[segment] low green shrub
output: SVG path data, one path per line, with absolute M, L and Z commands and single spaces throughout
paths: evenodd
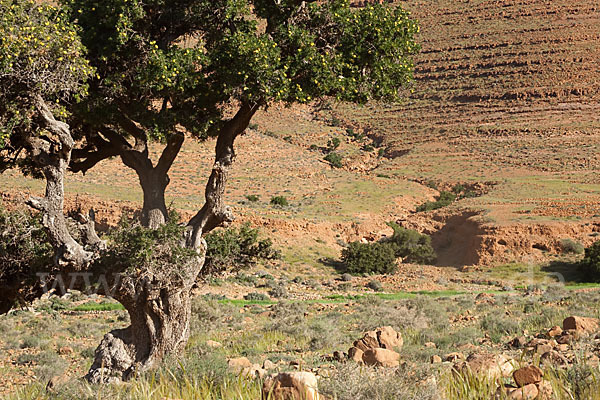
M 353 274 L 386 274 L 394 272 L 396 266 L 395 262 L 396 258 L 394 248 L 387 243 L 381 243 L 377 242 L 371 243 L 352 242 L 342 252 L 342 262 L 345 264 L 347 272 Z
M 270 203 L 271 205 L 284 206 L 288 206 L 289 204 L 287 199 L 283 196 L 275 196 L 271 198 Z
M 203 275 L 216 273 L 228 268 L 240 269 L 255 265 L 259 260 L 278 259 L 281 255 L 273 248 L 271 239 L 259 239 L 259 233 L 257 229 L 251 228 L 249 224 L 245 224 L 238 228 L 223 229 L 212 232 L 205 236 L 207 244 L 207 249 L 205 265 L 203 269 Z
M 331 152 L 335 150 L 340 146 L 341 142 L 339 138 L 335 137 L 333 138 L 328 140 L 327 147 L 328 151 Z
M 251 202 L 258 202 L 260 198 L 260 196 L 256 195 L 245 195 L 246 199 Z
M 393 245 L 396 257 L 402 257 L 405 262 L 427 264 L 434 262 L 436 258 L 435 252 L 431 244 L 431 240 L 430 236 L 422 234 L 414 230 L 406 229 L 393 222 L 387 224 L 395 231 L 392 237 L 385 241 Z
M 270 300 L 269 296 L 263 293 L 254 292 L 250 293 L 249 293 L 244 296 L 244 299 L 248 301 L 268 301 Z
M 338 153 L 332 152 L 324 156 L 324 160 L 330 163 L 333 167 L 337 168 L 341 168 L 342 166 L 342 158 Z
M 416 211 L 418 212 L 436 210 L 445 207 L 449 205 L 455 201 L 457 197 L 457 195 L 451 192 L 446 191 L 442 191 L 435 201 L 429 201 L 417 207 Z
M 587 280 L 589 281 L 600 282 L 600 241 L 597 241 L 589 247 L 585 249 L 585 254 L 584 258 L 581 263 L 581 268 L 585 274 Z
M 560 246 L 563 253 L 582 254 L 583 254 L 585 250 L 584 246 L 580 243 L 574 240 L 569 238 L 565 238 L 560 241 Z

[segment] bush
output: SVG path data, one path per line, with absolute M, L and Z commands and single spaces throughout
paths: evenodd
M 36 272 L 42 272 L 52 265 L 53 249 L 48 236 L 39 216 L 33 216 L 25 211 L 7 211 L 0 208 L 0 285 L 3 289 L 0 301 L 0 313 L 6 312 L 19 300 L 31 301 L 41 293 Z
M 445 207 L 449 205 L 455 201 L 457 196 L 453 192 L 442 191 L 438 197 L 433 202 L 429 201 L 417 207 L 416 211 L 418 212 L 436 210 Z
M 258 202 L 260 198 L 258 195 L 245 195 L 246 199 L 251 202 Z
M 572 239 L 568 238 L 560 240 L 560 245 L 562 252 L 567 253 L 580 254 L 584 253 L 585 249 L 583 245 L 580 243 Z
M 600 282 L 600 241 L 597 241 L 589 247 L 585 249 L 585 255 L 581 265 L 583 271 L 586 275 L 586 280 Z
M 396 266 L 395 263 L 396 258 L 394 248 L 390 244 L 377 242 L 373 243 L 368 243 L 352 242 L 342 252 L 342 260 L 346 267 L 348 273 L 355 274 L 385 274 L 394 272 Z
M 386 242 L 392 244 L 395 252 L 395 257 L 402 257 L 404 262 L 417 263 L 428 264 L 434 262 L 436 258 L 435 252 L 431 244 L 431 239 L 428 235 L 424 235 L 414 230 L 406 229 L 393 222 L 387 224 L 395 231 L 392 237 L 386 240 Z
M 260 260 L 272 259 L 276 259 L 280 257 L 279 252 L 273 249 L 271 239 L 259 240 L 258 236 L 259 234 L 258 230 L 251 228 L 249 224 L 244 224 L 239 229 L 233 228 L 215 231 L 208 234 L 205 238 L 208 246 L 207 249 L 205 265 L 202 272 L 204 274 L 210 274 L 224 270 L 224 269 L 234 267 L 238 269 L 253 266 Z
M 342 157 L 338 154 L 334 152 L 331 152 L 324 157 L 324 160 L 330 163 L 333 167 L 337 168 L 341 168 L 342 166 Z
M 266 294 L 255 292 L 251 292 L 253 293 L 248 293 L 248 294 L 244 296 L 244 299 L 248 301 L 268 301 L 271 299 Z
M 383 291 L 383 287 L 382 283 L 376 280 L 371 280 L 373 281 L 368 282 L 367 287 L 372 290 L 378 292 Z
M 327 146 L 329 152 L 331 152 L 335 150 L 340 146 L 341 142 L 339 138 L 335 137 L 331 139 L 329 139 Z
M 287 200 L 284 196 L 275 196 L 271 198 L 270 203 L 272 205 L 284 206 L 288 206 L 289 204 Z

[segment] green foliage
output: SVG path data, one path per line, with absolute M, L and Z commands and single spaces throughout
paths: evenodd
M 402 257 L 405 262 L 428 264 L 436 260 L 436 254 L 431 244 L 431 240 L 430 236 L 421 234 L 414 230 L 405 229 L 394 222 L 389 222 L 388 224 L 394 231 L 393 236 L 385 241 L 394 247 L 396 257 Z
M 455 193 L 445 191 L 441 191 L 439 196 L 436 199 L 436 201 L 429 201 L 417 207 L 416 211 L 418 212 L 436 210 L 445 207 L 449 205 L 455 201 L 457 197 Z
M 260 196 L 256 195 L 245 195 L 246 199 L 251 202 L 258 202 L 260 200 Z
M 0 0 L 0 81 L 0 168 L 11 167 L 14 160 L 9 157 L 9 153 L 18 153 L 23 147 L 23 133 L 39 130 L 33 119 L 33 96 L 40 93 L 50 105 L 56 116 L 66 117 L 66 109 L 57 103 L 67 99 L 79 99 L 87 93 L 87 87 L 84 83 L 93 71 L 85 57 L 85 51 L 79 38 L 77 29 L 67 19 L 62 9 L 46 3 L 40 3 L 29 0 Z
M 268 301 L 271 299 L 266 294 L 262 293 L 254 292 L 250 292 L 252 293 L 249 293 L 244 296 L 244 300 L 251 301 L 260 301 L 258 302 L 264 301 Z
M 209 274 L 221 271 L 227 268 L 233 267 L 238 269 L 245 268 L 255 265 L 258 260 L 272 259 L 276 259 L 280 257 L 279 253 L 273 249 L 271 239 L 258 239 L 259 233 L 257 229 L 251 228 L 249 224 L 245 224 L 237 229 L 235 228 L 225 229 L 212 232 L 204 237 L 208 245 L 207 249 L 205 265 L 203 269 L 203 274 Z
M 185 227 L 178 224 L 179 218 L 175 213 L 171 213 L 168 222 L 156 229 L 147 228 L 126 218 L 122 218 L 117 228 L 109 234 L 107 249 L 95 263 L 95 267 L 102 271 L 109 271 L 113 270 L 133 272 L 137 270 L 142 271 L 150 271 L 155 274 L 159 274 L 165 277 L 175 277 L 187 265 L 198 262 L 198 253 L 191 249 L 182 246 L 181 241 Z
M 328 140 L 327 147 L 328 151 L 331 152 L 335 150 L 340 146 L 341 142 L 339 138 L 335 137 L 333 138 Z
M 585 250 L 584 246 L 580 243 L 574 240 L 569 238 L 565 238 L 560 241 L 560 245 L 561 249 L 564 253 L 583 254 Z
M 283 196 L 275 196 L 271 198 L 270 203 L 271 205 L 284 206 L 288 206 L 289 204 L 287 199 Z
M 35 272 L 46 272 L 53 263 L 53 249 L 46 231 L 42 224 L 40 216 L 33 216 L 28 212 L 20 210 L 10 212 L 0 208 L 0 285 L 3 289 L 3 295 L 0 301 L 0 313 L 8 311 L 14 304 L 17 299 L 26 300 L 31 300 L 35 294 L 35 283 L 38 279 Z
M 330 163 L 333 167 L 337 168 L 341 168 L 343 166 L 342 163 L 342 158 L 338 153 L 332 152 L 324 156 L 324 160 Z
M 582 271 L 586 274 L 586 280 L 596 282 L 600 282 L 600 241 L 597 241 L 589 247 L 585 249 L 585 255 L 583 260 L 581 263 L 581 267 Z
M 370 243 L 352 242 L 342 252 L 342 260 L 348 273 L 355 274 L 384 274 L 393 273 L 396 267 L 395 261 L 396 259 L 394 248 L 387 243 L 377 243 L 379 242 Z
M 368 288 L 377 292 L 383 291 L 383 287 L 382 283 L 376 280 L 371 280 L 373 281 L 368 282 L 367 286 Z

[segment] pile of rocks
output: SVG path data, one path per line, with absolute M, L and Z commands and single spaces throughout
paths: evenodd
M 400 354 L 395 350 L 401 350 L 403 343 L 402 335 L 389 326 L 384 326 L 371 331 L 366 332 L 361 339 L 356 340 L 348 351 L 348 358 L 355 361 L 369 366 L 390 367 L 395 367 L 399 366 Z
M 513 379 L 516 385 L 506 385 L 498 389 L 498 397 L 502 398 L 502 391 L 509 400 L 531 400 L 535 399 L 540 400 L 552 400 L 553 390 L 551 384 L 543 379 L 543 371 L 537 367 L 532 365 L 517 369 L 513 374 Z

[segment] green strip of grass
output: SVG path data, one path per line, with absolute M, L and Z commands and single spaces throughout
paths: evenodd
M 119 303 L 101 303 L 89 302 L 77 306 L 72 309 L 74 311 L 88 312 L 93 311 L 107 311 L 124 310 L 123 305 Z

